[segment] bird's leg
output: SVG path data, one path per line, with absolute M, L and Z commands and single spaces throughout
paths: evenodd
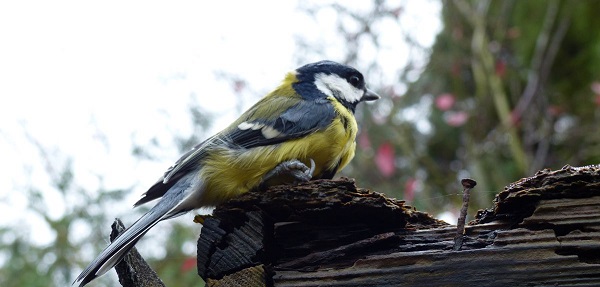
M 311 165 L 309 169 L 305 164 L 298 160 L 295 159 L 293 160 L 286 161 L 279 164 L 265 175 L 262 180 L 261 187 L 264 187 L 282 184 L 292 184 L 302 182 L 308 182 L 312 178 L 315 168 L 315 164 L 314 160 L 310 159 Z

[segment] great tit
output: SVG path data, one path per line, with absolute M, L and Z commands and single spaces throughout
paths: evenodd
M 352 159 L 355 152 L 357 125 L 354 115 L 357 104 L 364 101 L 371 101 L 381 98 L 366 87 L 363 75 L 354 68 L 331 61 L 322 61 L 305 65 L 287 74 L 281 85 L 257 102 L 228 127 L 196 146 L 180 158 L 133 206 L 137 206 L 161 198 L 152 208 L 119 236 L 94 259 L 74 281 L 82 286 L 102 275 L 115 266 L 146 232 L 160 221 L 178 216 L 197 208 L 216 205 L 250 190 L 278 183 L 284 178 L 288 181 L 306 181 L 311 179 L 330 179 Z

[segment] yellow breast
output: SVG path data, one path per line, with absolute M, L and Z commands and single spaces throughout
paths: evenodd
M 218 204 L 258 186 L 261 182 L 264 175 L 276 167 L 279 163 L 294 159 L 298 159 L 310 167 L 310 159 L 314 159 L 316 165 L 314 174 L 316 178 L 327 170 L 331 170 L 337 167 L 340 171 L 353 158 L 355 150 L 355 141 L 357 130 L 357 123 L 352 113 L 334 99 L 330 99 L 334 105 L 337 113 L 331 125 L 324 129 L 298 139 L 286 141 L 275 145 L 258 147 L 242 150 L 221 149 L 212 151 L 205 161 L 200 176 L 204 179 L 206 186 L 202 200 L 202 205 L 214 205 Z

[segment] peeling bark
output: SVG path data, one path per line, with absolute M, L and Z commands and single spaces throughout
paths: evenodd
M 213 217 L 207 218 L 198 241 L 198 271 L 210 286 L 472 286 L 476 284 L 484 286 L 600 286 L 600 168 L 596 166 L 577 168 L 567 166 L 558 171 L 542 170 L 532 177 L 520 180 L 508 186 L 496 196 L 493 208 L 478 212 L 477 218 L 466 227 L 461 251 L 453 251 L 456 228 L 404 204 L 403 201 L 388 198 L 381 194 L 356 187 L 353 181 L 348 179 L 316 181 L 296 186 L 278 186 L 265 191 L 250 192 L 216 208 Z

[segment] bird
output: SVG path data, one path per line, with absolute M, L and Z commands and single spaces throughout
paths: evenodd
M 160 221 L 179 216 L 200 207 L 215 206 L 248 191 L 273 185 L 307 181 L 313 179 L 330 179 L 354 157 L 358 127 L 354 114 L 358 103 L 380 99 L 378 94 L 367 88 L 363 74 L 350 66 L 327 60 L 307 64 L 287 73 L 281 84 L 254 104 L 229 126 L 194 147 L 178 159 L 142 196 L 133 206 L 136 207 L 158 199 L 156 204 L 104 249 L 81 273 L 73 283 L 82 286 L 104 274 L 121 261 L 138 240 Z

